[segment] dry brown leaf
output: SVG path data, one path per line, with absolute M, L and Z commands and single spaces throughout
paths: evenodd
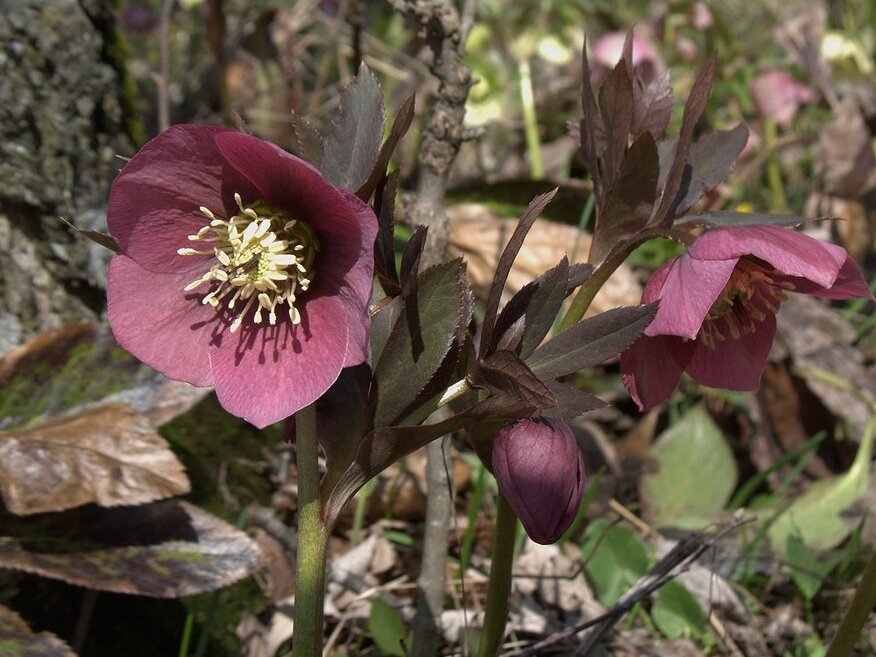
M 0 494 L 8 511 L 20 515 L 59 511 L 91 503 L 106 507 L 142 504 L 190 492 L 190 485 L 183 468 L 165 440 L 157 434 L 146 419 L 129 407 L 121 404 L 109 404 L 94 409 L 48 421 L 32 427 L 0 433 Z
M 34 633 L 16 612 L 0 604 L 0 654 L 18 657 L 76 657 L 75 653 L 61 640 L 53 634 L 46 632 Z
M 870 413 L 867 400 L 876 400 L 876 375 L 864 366 L 862 353 L 852 344 L 855 339 L 855 332 L 836 312 L 819 300 L 801 295 L 790 295 L 777 316 L 777 338 L 771 358 L 791 356 L 795 374 L 802 376 L 813 393 L 835 414 L 851 423 L 859 439 Z M 851 389 L 843 388 L 846 383 L 852 385 Z
M 227 586 L 259 569 L 263 559 L 257 545 L 243 532 L 193 505 L 169 500 L 142 506 L 106 509 L 90 505 L 62 513 L 47 514 L 22 518 L 6 514 L 0 515 L 0 567 L 38 574 L 90 589 L 163 598 L 174 598 L 203 593 Z
M 187 411 L 210 392 L 208 388 L 197 388 L 185 383 L 170 381 L 118 347 L 106 327 L 92 323 L 75 323 L 42 333 L 4 355 L 0 360 L 0 430 L 23 426 L 34 420 L 73 412 L 104 402 L 119 402 L 128 404 L 145 415 L 153 425 L 158 426 Z
M 461 255 L 467 259 L 469 277 L 477 294 L 482 297 L 486 296 L 502 250 L 512 234 L 517 222 L 499 217 L 483 204 L 459 204 L 447 209 L 451 228 L 449 253 L 453 256 Z M 527 283 L 557 264 L 565 254 L 571 262 L 586 262 L 592 237 L 587 233 L 581 233 L 574 227 L 540 218 L 534 224 L 511 270 L 505 290 L 505 300 Z M 588 312 L 588 316 L 620 306 L 638 305 L 641 299 L 642 288 L 631 268 L 621 264 L 598 293 Z

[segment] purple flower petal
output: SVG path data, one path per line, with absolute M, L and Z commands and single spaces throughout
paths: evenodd
M 221 128 L 185 125 L 172 127 L 146 144 L 124 167 L 112 186 L 107 211 L 107 220 L 110 232 L 119 244 L 120 250 L 146 269 L 157 272 L 173 272 L 206 270 L 204 263 L 209 257 L 178 256 L 177 249 L 192 245 L 186 237 L 197 232 L 206 222 L 198 208 L 203 205 L 217 212 L 224 209 L 222 189 L 224 162 L 214 142 L 215 136 L 228 131 Z
M 226 410 L 261 428 L 283 419 L 316 400 L 335 382 L 347 358 L 349 323 L 344 304 L 335 297 L 325 296 L 308 299 L 302 311 L 302 323 L 292 330 L 287 322 L 271 327 L 248 323 L 236 334 L 225 333 L 220 343 L 210 344 L 209 357 L 213 380 L 220 403 Z
M 695 350 L 695 342 L 674 336 L 645 337 L 639 339 L 631 347 L 621 354 L 620 361 L 623 383 L 640 410 L 644 411 L 667 400 L 677 385 Z
M 849 255 L 843 265 L 832 286 L 826 289 L 819 285 L 803 278 L 787 277 L 780 280 L 793 284 L 793 292 L 803 293 L 827 299 L 838 300 L 852 298 L 874 298 L 857 263 Z
M 110 261 L 108 277 L 108 318 L 117 343 L 146 364 L 170 378 L 199 386 L 212 386 L 207 346 L 218 325 L 216 313 L 212 308 L 201 303 L 201 296 L 195 292 L 184 293 L 183 289 L 194 277 L 189 273 L 160 274 L 147 270 L 125 255 L 117 254 Z
M 660 304 L 654 319 L 645 331 L 645 336 L 672 335 L 695 339 L 710 309 L 723 290 L 739 260 L 734 258 L 723 260 L 699 260 L 692 257 L 690 251 L 676 259 L 667 276 L 660 295 Z
M 844 248 L 822 242 L 797 231 L 770 225 L 721 227 L 708 231 L 695 241 L 688 251 L 688 256 L 700 260 L 722 260 L 751 255 L 765 261 L 778 271 L 787 275 L 805 278 L 825 288 L 831 287 L 848 256 Z
M 766 311 L 764 321 L 755 322 L 755 333 L 742 335 L 738 340 L 729 338 L 723 341 L 715 341 L 713 349 L 708 347 L 701 341 L 696 341 L 696 348 L 686 370 L 693 379 L 704 385 L 732 390 L 755 390 L 758 386 L 776 331 L 776 319 L 773 313 Z

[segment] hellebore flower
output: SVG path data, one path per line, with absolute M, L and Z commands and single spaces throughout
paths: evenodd
M 734 390 L 753 390 L 757 388 L 776 332 L 776 314 L 787 292 L 798 292 L 828 299 L 872 296 L 859 268 L 842 247 L 822 242 L 794 230 L 767 225 L 717 227 L 701 235 L 683 255 L 661 265 L 648 281 L 643 294 L 643 304 L 660 300 L 658 311 L 642 337 L 621 355 L 620 365 L 624 384 L 642 411 L 667 400 L 684 372 L 703 385 Z
M 236 131 L 213 127 L 184 125 L 172 127 L 145 145 L 125 166 L 113 184 L 108 207 L 108 226 L 120 249 L 110 262 L 108 278 L 108 317 L 118 344 L 169 378 L 201 386 L 215 386 L 222 407 L 261 428 L 288 416 L 320 397 L 338 377 L 342 368 L 365 361 L 369 327 L 367 308 L 372 291 L 373 245 L 378 223 L 370 208 L 351 193 L 333 186 L 313 167 L 272 144 Z
M 791 123 L 801 105 L 814 102 L 817 98 L 815 91 L 810 87 L 797 81 L 786 71 L 779 69 L 771 69 L 760 73 L 755 77 L 750 86 L 750 91 L 758 113 L 761 117 L 773 119 L 777 124 L 786 126 Z
M 493 447 L 492 465 L 500 490 L 518 516 L 531 539 L 539 544 L 550 544 L 559 539 L 574 519 L 584 491 L 585 471 L 583 456 L 569 426 L 562 422 L 541 418 L 534 420 L 521 420 L 500 430 Z

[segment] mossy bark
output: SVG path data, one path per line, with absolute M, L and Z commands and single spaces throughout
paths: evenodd
M 115 154 L 131 155 L 132 99 L 124 95 L 120 63 L 110 60 L 118 50 L 119 39 L 114 27 L 113 0 L 0 0 L 0 118 L 0 254 L 0 354 L 36 332 L 71 320 L 96 318 L 103 312 L 106 263 L 109 255 L 100 247 L 82 241 L 59 218 L 64 216 L 80 227 L 105 230 L 105 206 L 110 183 L 122 163 Z

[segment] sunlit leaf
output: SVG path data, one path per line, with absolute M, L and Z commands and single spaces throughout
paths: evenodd
M 294 139 L 293 150 L 298 156 L 311 164 L 318 167 L 323 160 L 324 141 L 322 136 L 316 128 L 305 118 L 293 111 L 291 114 L 291 120 Z
M 716 515 L 724 508 L 736 484 L 737 478 L 736 462 L 723 434 L 705 410 L 699 406 L 693 409 L 678 422 L 659 436 L 650 453 L 657 465 L 656 471 L 644 473 L 641 484 L 646 516 L 652 525 L 659 528 L 668 526 L 700 528 L 715 520 Z
M 663 586 L 658 593 L 651 608 L 651 617 L 658 629 L 668 638 L 672 639 L 684 637 L 702 638 L 708 633 L 708 620 L 706 614 L 697 598 L 680 583 L 676 581 L 670 581 Z
M 21 518 L 7 514 L 0 515 L 0 567 L 26 571 L 91 589 L 164 598 L 175 598 L 211 591 L 228 585 L 255 572 L 261 565 L 262 557 L 257 545 L 243 532 L 190 504 L 176 501 L 165 501 L 147 505 L 106 509 L 90 506 L 60 513 L 43 514 Z
M 648 558 L 643 544 L 630 530 L 621 525 L 612 525 L 608 519 L 599 519 L 590 523 L 585 531 L 585 537 L 581 552 L 585 570 L 599 600 L 604 606 L 608 607 L 616 603 L 620 598 L 648 569 Z
M 93 502 L 104 507 L 141 504 L 187 493 L 190 487 L 182 466 L 165 441 L 142 415 L 122 404 L 110 404 L 72 415 L 68 415 L 23 429 L 0 433 L 0 492 L 7 510 L 20 515 L 64 510 Z
M 368 623 L 370 631 L 375 643 L 383 654 L 401 657 L 408 657 L 408 635 L 405 623 L 400 614 L 381 599 L 377 598 L 372 601 L 372 605 Z
M 793 500 L 788 508 L 781 512 L 770 524 L 768 534 L 771 544 L 777 549 L 784 549 L 790 536 L 796 536 L 808 547 L 814 550 L 827 550 L 834 547 L 847 537 L 851 530 L 849 524 L 841 515 L 867 492 L 869 484 L 870 461 L 873 449 L 873 432 L 872 427 L 865 433 L 852 466 L 842 475 L 814 483 L 804 493 Z

